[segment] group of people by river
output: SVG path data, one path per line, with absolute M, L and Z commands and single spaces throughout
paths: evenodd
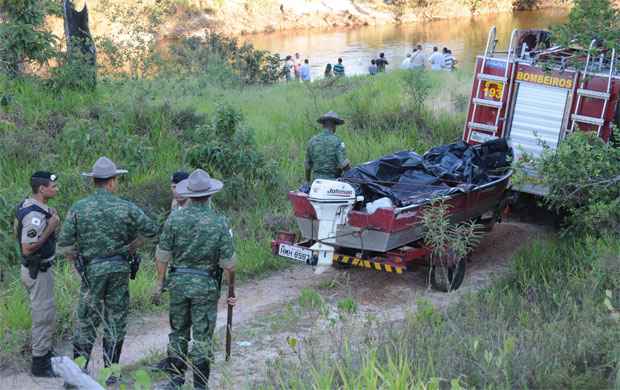
M 453 71 L 457 62 L 450 49 L 445 47 L 440 51 L 438 47 L 434 46 L 431 53 L 427 54 L 421 44 L 417 44 L 411 53 L 407 53 L 406 57 L 400 65 L 400 69 L 407 70 L 423 70 L 427 68 L 434 71 Z M 288 55 L 285 59 L 282 71 L 284 80 L 288 82 L 293 80 L 298 81 L 308 82 L 312 81 L 310 64 L 307 58 L 302 61 L 300 53 L 295 53 L 295 56 Z M 374 75 L 385 72 L 390 62 L 382 51 L 376 58 L 371 59 L 368 69 L 368 75 Z M 325 78 L 342 77 L 346 75 L 346 69 L 342 58 L 338 58 L 336 64 L 327 63 L 323 74 Z
M 300 54 L 296 52 L 294 56 L 289 55 L 285 58 L 285 62 L 282 71 L 284 79 L 288 82 L 293 80 L 307 82 L 311 81 L 311 75 L 309 61 L 306 57 L 302 62 Z
M 440 52 L 437 46 L 433 46 L 433 51 L 427 60 L 427 55 L 424 51 L 423 46 L 419 44 L 413 49 L 413 53 L 408 53 L 405 59 L 401 64 L 400 68 L 405 69 L 420 70 L 425 68 L 427 63 L 431 70 L 436 71 L 442 70 L 445 71 L 453 71 L 457 62 L 453 55 L 451 50 L 445 47 Z

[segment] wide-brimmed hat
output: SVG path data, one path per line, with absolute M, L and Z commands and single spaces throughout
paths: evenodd
M 83 176 L 92 177 L 98 179 L 106 179 L 118 176 L 126 173 L 129 171 L 122 169 L 118 169 L 115 163 L 110 159 L 104 156 L 99 158 L 94 164 L 91 172 L 86 173 L 82 173 Z
M 197 169 L 190 174 L 189 178 L 178 183 L 176 187 L 176 191 L 179 196 L 186 197 L 202 197 L 211 195 L 218 192 L 223 188 L 223 184 L 221 181 L 211 178 L 207 172 L 201 169 Z
M 337 125 L 341 125 L 345 123 L 345 121 L 338 116 L 335 112 L 331 111 L 322 116 L 318 119 L 318 123 L 324 124 L 326 122 L 332 122 Z

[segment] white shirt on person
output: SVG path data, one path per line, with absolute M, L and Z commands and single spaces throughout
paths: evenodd
M 419 50 L 413 53 L 411 59 L 410 65 L 412 69 L 419 69 L 424 68 L 426 59 L 426 57 L 423 51 Z
M 444 62 L 444 58 L 443 54 L 439 53 L 440 52 L 436 51 L 430 56 L 429 60 L 431 67 L 432 70 L 440 70 L 443 68 Z
M 400 66 L 400 69 L 410 69 L 411 65 L 411 57 L 406 57 L 403 61 Z

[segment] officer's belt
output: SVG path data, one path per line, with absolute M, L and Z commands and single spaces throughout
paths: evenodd
M 55 256 L 52 256 L 51 258 L 45 259 L 42 260 L 39 267 L 39 272 L 45 272 L 54 265 L 55 260 Z M 26 258 L 22 257 L 21 263 L 24 267 L 28 267 L 28 262 Z
M 119 255 L 114 255 L 116 256 L 101 257 L 97 257 L 93 258 L 86 262 L 89 266 L 90 265 L 107 262 L 122 262 L 127 263 L 127 260 L 125 256 Z
M 186 274 L 193 274 L 201 276 L 212 277 L 214 276 L 209 272 L 209 271 L 191 268 L 185 267 L 176 267 L 172 266 L 170 270 L 170 273 Z

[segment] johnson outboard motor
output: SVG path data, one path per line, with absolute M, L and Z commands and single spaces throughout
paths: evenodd
M 330 180 L 317 179 L 312 184 L 309 195 L 309 200 L 315 210 L 319 225 L 318 226 L 317 241 L 310 249 L 318 254 L 318 259 L 315 273 L 323 273 L 332 263 L 339 227 L 345 225 L 348 221 L 348 215 L 357 201 L 362 201 L 364 197 L 357 197 L 354 188 L 348 183 Z

